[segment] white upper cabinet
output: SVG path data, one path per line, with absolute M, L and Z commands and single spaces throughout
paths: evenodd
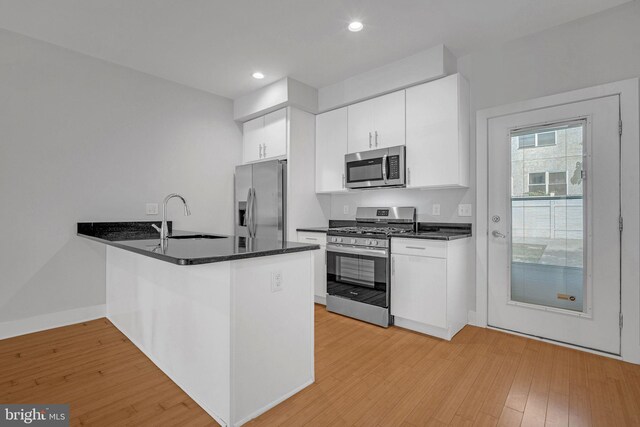
M 243 162 L 246 163 L 287 156 L 287 110 L 284 108 L 246 122 L 243 125 Z
M 373 111 L 373 123 L 374 129 L 373 148 L 383 148 L 401 145 L 405 145 L 405 90 L 392 93 L 376 98 L 372 100 L 374 106 Z
M 260 117 L 255 119 L 248 121 L 243 124 L 243 159 L 244 163 L 256 161 L 262 159 L 262 141 L 261 134 L 264 127 L 264 117 Z
M 347 135 L 348 131 L 347 116 L 347 107 L 316 115 L 316 170 L 315 181 L 317 193 L 334 192 L 346 191 L 345 186 L 344 168 L 345 156 L 347 153 Z
M 406 144 L 405 143 L 405 94 L 403 90 L 348 106 L 348 152 L 351 153 Z
M 284 108 L 265 115 L 264 118 L 264 135 L 263 158 L 269 158 L 285 156 L 287 155 L 287 110 Z
M 469 94 L 468 83 L 459 73 L 441 79 L 407 89 L 406 94 L 406 146 L 407 188 L 439 187 L 468 187 L 469 183 Z

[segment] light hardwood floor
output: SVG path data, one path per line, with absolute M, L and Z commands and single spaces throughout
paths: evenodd
M 251 422 L 249 426 L 300 425 L 332 426 L 349 425 L 367 426 L 474 425 L 587 425 L 602 426 L 621 425 L 640 426 L 640 367 L 607 358 L 485 329 L 466 326 L 450 343 L 398 328 L 383 329 L 326 312 L 323 306 L 316 306 L 316 383 Z M 0 403 L 71 403 L 72 425 L 200 426 L 215 425 L 212 419 L 175 385 L 105 319 L 0 341 Z

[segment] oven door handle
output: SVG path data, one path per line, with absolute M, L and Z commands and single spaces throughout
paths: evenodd
M 359 255 L 363 255 L 384 258 L 388 257 L 388 251 L 384 249 L 374 249 L 360 248 L 344 246 L 337 246 L 328 244 L 326 247 L 327 252 L 341 253 Z

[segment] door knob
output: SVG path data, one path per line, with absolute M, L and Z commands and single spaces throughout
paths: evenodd
M 506 238 L 506 235 L 496 230 L 493 230 L 492 233 L 493 236 L 497 238 Z

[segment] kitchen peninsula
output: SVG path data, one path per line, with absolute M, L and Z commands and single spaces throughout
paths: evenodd
M 174 231 L 163 245 L 151 222 L 131 223 L 78 223 L 78 235 L 107 245 L 106 299 L 108 319 L 177 384 L 221 424 L 236 426 L 246 422 L 314 382 L 313 291 L 313 252 L 320 246 L 287 242 Z

